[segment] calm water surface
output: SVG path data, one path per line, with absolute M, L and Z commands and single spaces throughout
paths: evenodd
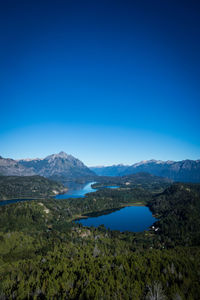
M 131 207 L 126 207 L 116 211 L 109 214 L 104 215 L 96 217 L 90 217 L 86 219 L 82 219 L 75 222 L 81 223 L 84 226 L 92 226 L 97 227 L 103 224 L 107 228 L 112 229 L 110 230 L 129 231 L 138 232 L 146 230 L 153 224 L 156 220 L 152 215 L 148 207 L 138 206 L 129 206 Z M 85 194 L 97 191 L 90 186 L 96 182 L 91 182 L 85 185 L 75 187 L 66 193 L 61 195 L 58 195 L 54 198 L 58 199 L 77 198 L 84 198 Z M 0 206 L 18 202 L 27 201 L 31 201 L 31 199 L 13 199 L 15 200 L 0 201 Z M 106 186 L 102 188 L 118 188 L 118 186 Z
M 104 215 L 96 217 L 90 217 L 86 219 L 82 219 L 75 222 L 80 223 L 84 226 L 91 226 L 98 227 L 98 226 L 103 224 L 106 228 L 108 228 L 112 230 L 118 230 L 122 232 L 124 231 L 141 232 L 148 229 L 157 219 L 153 217 L 148 207 L 142 206 L 129 206 L 131 207 L 126 207 L 119 210 L 106 215 Z
M 65 194 L 55 196 L 55 199 L 59 199 L 76 198 L 84 198 L 85 194 L 92 192 L 93 192 L 97 191 L 90 186 L 96 182 L 90 182 L 85 185 L 75 184 L 74 183 L 73 188 L 69 189 Z M 1 206 L 9 204 L 19 202 L 35 200 L 33 199 L 12 199 L 14 200 L 10 200 L 0 201 L 0 206 Z M 116 188 L 114 185 L 113 187 L 109 187 L 112 188 Z
M 85 194 L 92 192 L 94 192 L 97 191 L 90 186 L 96 182 L 91 182 L 87 184 L 81 187 L 80 188 L 80 185 L 78 189 L 68 190 L 67 193 L 60 195 L 58 195 L 54 198 L 59 199 L 76 198 L 82 198 L 86 195 Z

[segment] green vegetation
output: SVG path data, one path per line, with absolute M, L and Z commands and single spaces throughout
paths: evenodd
M 64 188 L 62 184 L 45 178 L 40 176 L 0 176 L 0 201 L 5 200 L 20 198 L 36 198 L 47 197 L 55 195 L 56 193 L 60 193 L 64 191 Z
M 152 192 L 158 192 L 156 193 L 163 191 L 163 189 L 167 188 L 172 182 L 170 179 L 149 174 L 150 173 L 136 173 L 138 174 L 134 174 L 125 176 L 109 177 L 111 176 L 102 176 L 97 179 L 98 182 L 93 185 L 93 188 L 103 188 L 106 186 L 119 186 L 127 189 L 128 188 L 140 188 L 149 190 Z
M 200 293 L 200 275 L 199 271 L 200 263 L 200 184 L 179 184 L 173 184 L 169 187 L 156 194 L 154 188 L 146 187 L 111 189 L 102 189 L 95 193 L 88 194 L 85 199 L 75 199 L 57 200 L 51 199 L 22 202 L 0 207 L 0 299 L 128 299 L 149 299 L 198 300 Z M 106 210 L 118 208 L 129 203 L 134 203 L 140 201 L 149 206 L 154 214 L 159 215 L 159 220 L 150 231 L 139 233 L 112 231 L 108 230 L 103 226 L 96 228 L 87 228 L 70 221 L 78 216 L 90 213 L 99 213 Z
M 177 245 L 195 245 L 200 246 L 200 184 L 188 184 L 176 183 L 171 186 L 162 193 L 154 197 L 152 201 L 150 201 L 149 205 L 151 209 L 160 219 L 158 223 L 159 231 L 159 239 L 166 244 L 171 247 Z

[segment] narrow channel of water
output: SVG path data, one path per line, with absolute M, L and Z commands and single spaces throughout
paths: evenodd
M 58 199 L 62 199 L 75 198 L 82 198 L 88 193 L 94 192 L 97 190 L 90 187 L 96 182 L 91 182 L 85 185 L 83 185 L 80 189 L 80 185 L 78 189 L 75 189 L 67 191 L 65 194 L 58 195 L 54 198 Z
M 55 196 L 55 199 L 59 199 L 76 198 L 82 198 L 86 195 L 85 194 L 92 192 L 93 192 L 97 191 L 90 186 L 96 182 L 90 182 L 90 183 L 82 185 L 78 185 L 78 186 L 77 190 L 74 186 L 74 189 L 69 190 L 67 193 Z M 6 200 L 0 201 L 0 206 L 6 205 L 19 202 L 29 201 L 33 200 L 37 200 L 37 198 L 35 199 L 25 199 L 21 198 L 23 199 L 18 199 Z

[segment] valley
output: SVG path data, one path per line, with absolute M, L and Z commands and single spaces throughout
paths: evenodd
M 1 200 L 21 198 L 23 201 L 28 196 L 29 201 L 24 201 L 14 203 L 7 201 L 7 205 L 0 206 L 0 295 L 2 299 L 10 299 L 10 294 L 15 299 L 134 299 L 138 300 L 149 299 L 149 293 L 155 290 L 166 299 L 198 299 L 199 292 L 200 238 L 200 184 L 175 182 L 170 179 L 143 172 L 121 176 L 95 176 L 85 185 L 85 177 L 67 177 L 64 184 L 38 175 L 30 176 L 0 176 L 0 183 Z M 70 182 L 71 188 L 66 186 L 66 182 Z M 64 176 L 65 170 L 61 168 Z

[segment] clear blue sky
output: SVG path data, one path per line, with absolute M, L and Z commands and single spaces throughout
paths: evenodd
M 0 109 L 1 113 L 0 130 L 0 155 L 13 158 L 32 157 L 42 157 L 62 150 L 77 157 L 89 165 L 97 165 L 119 163 L 128 164 L 151 158 L 167 160 L 200 159 L 200 9 L 200 1 L 142 0 L 134 1 L 114 1 L 39 0 L 19 1 L 3 0 L 0 5 Z

